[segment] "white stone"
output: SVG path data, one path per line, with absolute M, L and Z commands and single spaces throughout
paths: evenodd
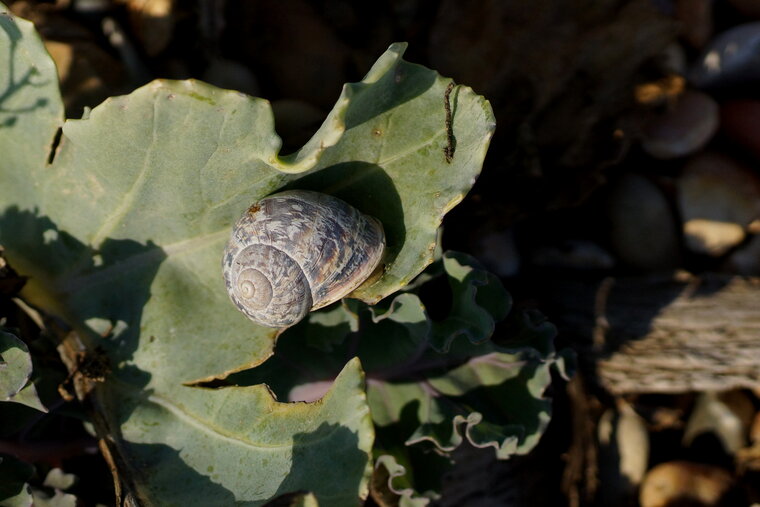
M 678 201 L 684 228 L 685 241 L 688 248 L 695 252 L 715 256 L 721 256 L 741 243 L 745 239 L 747 227 L 760 216 L 760 177 L 751 169 L 724 155 L 716 153 L 703 153 L 691 159 L 684 168 L 678 182 Z

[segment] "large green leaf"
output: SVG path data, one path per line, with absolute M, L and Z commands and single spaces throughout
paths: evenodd
M 355 294 L 372 303 L 397 290 L 430 262 L 441 217 L 464 196 L 478 175 L 494 125 L 489 104 L 466 87 L 456 86 L 449 96 L 457 151 L 449 163 L 443 154 L 448 140 L 444 103 L 449 82 L 432 71 L 401 60 L 404 45 L 392 45 L 360 83 L 347 85 L 322 127 L 299 152 L 282 157 L 269 102 L 194 81 L 156 81 L 128 95 L 109 99 L 83 119 L 66 121 L 54 161 L 47 163 L 62 111 L 52 63 L 28 24 L 4 14 L 0 25 L 6 93 L 0 97 L 3 127 L 0 131 L 0 242 L 17 271 L 31 277 L 23 295 L 46 310 L 64 317 L 77 331 L 92 361 L 101 365 L 104 381 L 96 384 L 92 397 L 123 465 L 136 492 L 160 504 L 187 484 L 203 485 L 231 500 L 256 503 L 289 491 L 312 489 L 331 506 L 365 495 L 371 435 L 359 366 L 351 362 L 332 390 L 342 395 L 312 404 L 276 405 L 263 388 L 199 389 L 185 385 L 202 379 L 219 378 L 263 362 L 272 352 L 277 331 L 256 326 L 239 314 L 228 300 L 219 268 L 222 250 L 234 221 L 252 202 L 282 187 L 316 188 L 339 196 L 382 221 L 389 241 L 381 277 Z M 321 451 L 324 456 L 347 456 L 334 482 L 312 482 L 322 471 L 308 456 L 312 441 L 328 442 L 341 453 Z M 272 434 L 268 409 L 290 424 Z M 141 474 L 143 462 L 173 473 Z M 277 460 L 263 462 L 270 445 L 282 450 Z M 256 467 L 257 473 L 248 477 L 237 472 Z
M 357 293 L 372 302 L 396 290 L 423 269 L 432 258 L 436 230 L 444 213 L 460 200 L 478 173 L 493 126 L 487 102 L 461 86 L 452 95 L 458 149 L 450 165 L 445 161 L 444 80 L 431 71 L 400 60 L 401 46 L 395 46 L 379 60 L 362 83 L 348 86 L 316 138 L 293 157 L 278 158 L 279 139 L 274 132 L 269 102 L 217 89 L 196 81 L 178 82 L 157 81 L 127 96 L 111 99 L 93 110 L 87 120 L 65 122 L 59 153 L 52 167 L 32 175 L 39 212 L 16 205 L 18 189 L 6 186 L 0 200 L 7 209 L 0 219 L 1 239 L 19 272 L 33 275 L 25 294 L 101 335 L 115 328 L 120 342 L 117 362 L 146 351 L 154 361 L 159 356 L 172 357 L 177 368 L 170 376 L 184 381 L 222 375 L 258 363 L 270 353 L 275 331 L 252 325 L 229 304 L 219 274 L 219 256 L 235 219 L 252 202 L 286 184 L 324 190 L 340 196 L 383 220 L 388 239 L 385 272 L 379 281 Z M 158 339 L 149 347 L 137 347 L 137 325 L 141 324 L 144 332 Z M 303 179 L 280 170 L 307 167 L 321 156 Z M 208 347 L 204 339 L 188 340 L 187 335 L 212 338 L 224 347 Z M 193 357 L 191 370 L 176 354 Z M 345 117 L 347 131 L 339 138 L 340 120 Z
M 351 98 L 345 117 L 346 132 L 340 142 L 327 150 L 316 168 L 320 172 L 297 180 L 292 186 L 321 190 L 340 197 L 381 220 L 385 228 L 388 246 L 385 257 L 383 276 L 373 284 L 359 288 L 352 296 L 371 304 L 396 291 L 411 281 L 433 260 L 438 228 L 445 213 L 460 202 L 479 174 L 495 124 L 490 104 L 466 86 L 455 86 L 448 97 L 452 114 L 452 128 L 456 150 L 451 162 L 447 162 L 444 151 L 448 144 L 445 104 L 447 87 L 451 81 L 424 67 L 405 62 L 400 58 L 406 45 L 394 44 L 378 61 L 360 83 L 347 85 L 343 93 Z

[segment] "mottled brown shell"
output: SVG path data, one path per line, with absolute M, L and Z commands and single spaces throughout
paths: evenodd
M 326 306 L 348 295 L 370 276 L 380 262 L 385 245 L 385 239 L 381 223 L 374 218 L 363 214 L 340 199 L 312 191 L 294 190 L 268 196 L 251 206 L 235 225 L 224 254 L 223 271 L 228 292 L 234 304 L 253 321 L 269 327 L 286 327 L 297 323 L 311 311 Z

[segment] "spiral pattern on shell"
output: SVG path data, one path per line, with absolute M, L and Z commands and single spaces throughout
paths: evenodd
M 237 222 L 224 253 L 223 272 L 228 293 L 234 304 L 253 321 L 269 327 L 286 327 L 297 323 L 311 311 L 325 306 L 343 298 L 363 283 L 379 265 L 385 245 L 385 238 L 381 224 L 375 218 L 365 215 L 338 198 L 311 191 L 291 190 L 269 196 L 252 205 Z

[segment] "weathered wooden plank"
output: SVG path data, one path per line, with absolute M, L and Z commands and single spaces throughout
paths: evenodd
M 618 279 L 608 278 L 592 283 L 575 281 L 559 283 L 552 291 L 556 314 L 552 316 L 563 334 L 577 345 L 584 363 L 595 372 L 600 383 L 613 394 L 655 392 L 663 393 L 760 387 L 760 278 L 733 277 L 725 275 L 709 275 L 700 277 L 682 274 L 671 277 L 651 277 Z

